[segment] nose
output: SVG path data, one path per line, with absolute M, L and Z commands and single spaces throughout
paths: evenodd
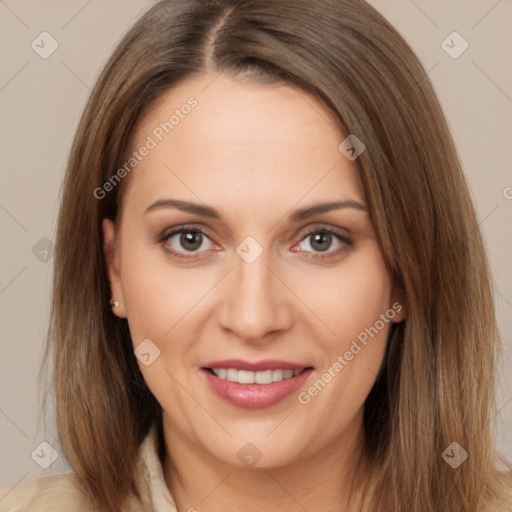
M 285 332 L 291 328 L 293 317 L 289 302 L 290 298 L 286 288 L 280 280 L 276 278 L 276 270 L 270 267 L 269 259 L 263 253 L 255 262 L 248 263 L 236 255 L 235 260 L 235 266 L 227 281 L 224 295 L 218 317 L 218 321 L 222 329 L 232 333 L 244 341 L 255 343 L 259 343 L 274 339 L 276 334 Z

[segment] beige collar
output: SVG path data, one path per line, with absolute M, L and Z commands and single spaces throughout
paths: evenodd
M 158 436 L 155 428 L 152 428 L 144 440 L 140 448 L 139 465 L 140 471 L 137 486 L 140 492 L 142 505 L 144 511 L 159 512 L 177 512 L 177 508 L 168 488 L 164 478 L 162 465 L 158 453 Z

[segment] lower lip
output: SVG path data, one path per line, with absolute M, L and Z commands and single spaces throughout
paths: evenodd
M 293 377 L 269 384 L 241 384 L 222 379 L 203 369 L 202 371 L 205 375 L 208 382 L 212 390 L 221 398 L 235 406 L 250 409 L 257 409 L 271 406 L 279 402 L 298 390 L 313 371 L 312 369 L 307 369 L 297 376 Z

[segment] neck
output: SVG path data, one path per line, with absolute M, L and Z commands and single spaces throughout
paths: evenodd
M 328 443 L 319 451 L 308 457 L 299 457 L 290 464 L 268 468 L 239 468 L 224 463 L 212 457 L 189 439 L 173 429 L 164 421 L 164 432 L 167 454 L 164 471 L 167 484 L 176 503 L 178 511 L 223 512 L 227 510 L 298 512 L 351 512 L 358 509 L 359 497 L 353 475 L 364 473 L 368 467 L 363 447 L 362 416 L 340 436 Z M 349 506 L 350 495 L 352 500 Z

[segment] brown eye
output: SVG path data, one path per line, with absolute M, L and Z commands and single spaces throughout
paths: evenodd
M 187 253 L 189 255 L 199 254 L 212 249 L 215 245 L 210 238 L 210 237 L 198 229 L 186 228 L 179 228 L 165 235 L 159 240 L 169 252 L 186 257 Z
M 180 244 L 182 248 L 188 251 L 194 251 L 200 248 L 202 244 L 203 240 L 203 235 L 196 231 L 190 231 L 186 232 L 183 232 L 180 237 Z
M 352 240 L 343 234 L 327 229 L 314 229 L 305 234 L 300 242 L 295 247 L 307 257 L 325 257 L 334 256 L 347 250 L 352 246 Z M 296 248 L 293 252 L 297 252 Z
M 329 249 L 332 243 L 332 234 L 324 231 L 320 231 L 322 232 L 315 233 L 309 236 L 311 237 L 310 244 L 313 249 L 319 252 L 323 252 Z

